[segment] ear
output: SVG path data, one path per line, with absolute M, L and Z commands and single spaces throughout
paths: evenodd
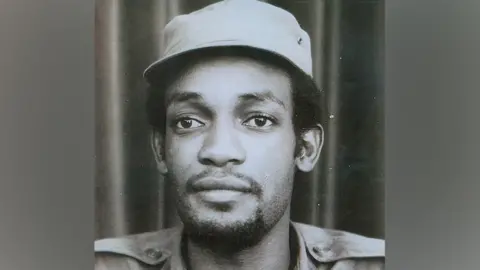
M 164 158 L 164 136 L 159 131 L 155 130 L 151 132 L 151 147 L 156 161 L 157 167 L 161 174 L 165 175 L 168 171 Z
M 295 160 L 298 169 L 304 172 L 308 172 L 312 171 L 316 164 L 320 156 L 324 141 L 324 131 L 322 126 L 319 124 L 315 127 L 310 129 L 303 132 L 300 136 L 301 136 L 300 140 L 301 144 L 299 154 Z

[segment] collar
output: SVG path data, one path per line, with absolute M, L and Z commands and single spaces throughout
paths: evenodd
M 344 259 L 367 258 L 384 257 L 384 240 L 369 238 L 355 234 L 342 231 L 324 229 L 300 223 L 291 222 L 291 227 L 294 229 L 299 249 L 298 260 L 297 265 L 300 270 L 310 269 L 314 266 L 324 263 L 330 263 Z M 181 246 L 183 226 L 178 226 L 173 228 L 152 232 L 117 238 L 99 240 L 95 242 L 95 253 L 111 253 L 129 257 L 151 266 L 157 266 L 162 265 L 163 269 L 185 269 L 181 254 Z
M 293 223 L 305 246 L 306 253 L 318 263 L 329 263 L 345 259 L 378 258 L 385 257 L 385 245 L 384 240 L 367 237 L 343 231 L 318 228 L 313 226 L 299 223 Z

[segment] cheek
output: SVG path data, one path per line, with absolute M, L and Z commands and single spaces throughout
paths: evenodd
M 296 141 L 295 140 L 295 134 L 287 130 L 283 130 L 268 135 L 268 136 L 258 136 L 248 138 L 249 141 L 243 144 L 249 146 L 248 153 L 248 157 L 256 162 L 267 162 L 278 168 L 280 164 L 284 165 L 293 162 Z
M 200 149 L 201 145 L 199 138 L 182 138 L 171 136 L 167 136 L 166 143 L 167 150 L 165 154 L 165 159 L 167 167 L 170 172 L 174 174 L 175 178 L 185 178 L 192 169 L 192 167 L 195 163 L 199 149 Z
M 255 171 L 256 177 L 263 187 L 265 198 L 274 197 L 276 193 L 285 191 L 287 194 L 293 181 L 293 173 L 295 165 L 294 161 L 295 141 L 295 135 L 292 133 L 284 132 L 274 136 L 269 136 L 259 142 L 258 138 L 245 145 L 249 145 L 247 160 L 249 169 L 247 170 L 253 175 Z

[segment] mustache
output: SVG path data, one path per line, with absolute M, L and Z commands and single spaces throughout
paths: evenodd
M 188 178 L 186 184 L 187 191 L 192 191 L 195 183 L 196 182 L 202 179 L 211 177 L 212 178 L 236 178 L 241 180 L 248 184 L 250 188 L 250 192 L 257 196 L 261 196 L 263 192 L 262 188 L 259 183 L 255 181 L 252 177 L 246 175 L 238 172 L 234 172 L 229 170 L 227 171 L 221 170 L 223 171 L 207 169 L 203 171 Z

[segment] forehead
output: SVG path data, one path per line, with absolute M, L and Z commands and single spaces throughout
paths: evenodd
M 203 99 L 210 103 L 216 104 L 217 102 L 226 103 L 234 100 L 238 97 L 246 94 L 267 92 L 287 104 L 291 104 L 291 81 L 288 73 L 277 67 L 269 64 L 245 57 L 225 56 L 217 56 L 200 60 L 187 66 L 178 76 L 168 88 L 166 94 L 167 103 L 174 94 L 189 93 L 196 93 L 202 96 Z

